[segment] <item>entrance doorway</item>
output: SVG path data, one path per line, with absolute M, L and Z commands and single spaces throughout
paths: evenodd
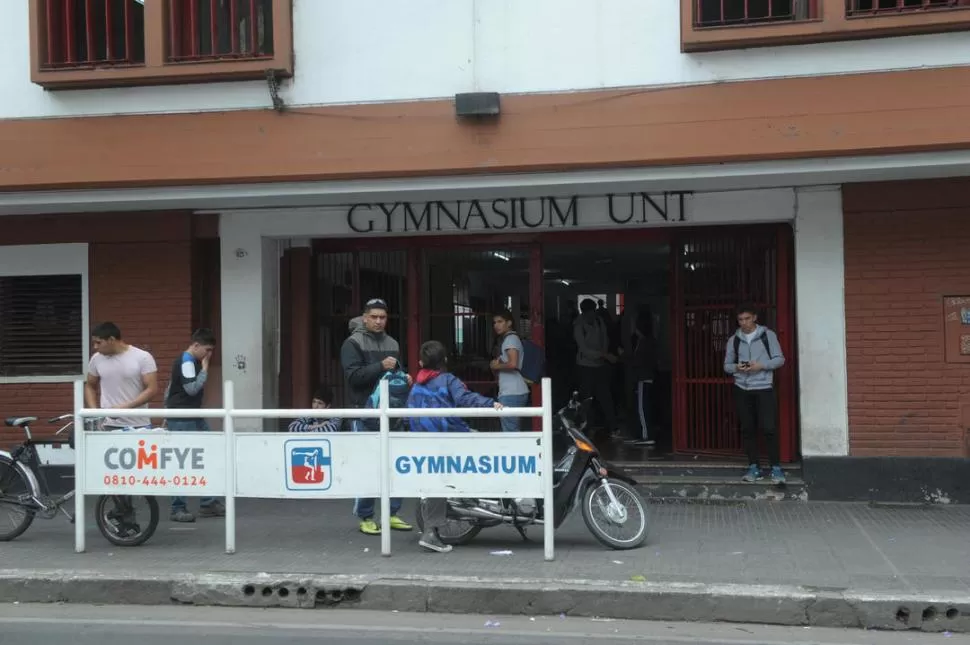
M 790 463 L 796 456 L 791 229 L 786 224 L 698 229 L 651 229 L 625 232 L 551 233 L 536 235 L 464 236 L 321 241 L 315 244 L 315 324 L 316 379 L 336 386 L 339 404 L 345 403 L 339 353 L 350 321 L 369 297 L 384 297 L 392 308 L 389 330 L 400 343 L 410 371 L 417 371 L 419 344 L 430 339 L 440 340 L 449 350 L 450 369 L 474 390 L 493 397 L 498 388 L 487 365 L 495 351 L 491 320 L 496 311 L 511 310 L 519 333 L 546 348 L 547 372 L 553 379 L 555 404 L 561 404 L 577 386 L 572 320 L 583 296 L 600 300 L 613 323 L 611 343 L 629 357 L 636 319 L 648 317 L 657 350 L 656 372 L 649 402 L 651 437 L 659 444 L 650 454 L 740 458 L 742 449 L 731 397 L 731 380 L 723 371 L 724 348 L 736 326 L 734 310 L 739 302 L 752 302 L 761 309 L 761 321 L 776 330 L 788 364 L 776 373 L 782 458 Z M 639 431 L 639 412 L 628 366 L 621 362 L 614 371 L 613 391 L 616 410 L 630 436 Z M 639 461 L 647 452 L 626 447 L 621 458 Z
M 595 316 L 607 328 L 611 353 L 619 357 L 617 364 L 605 366 L 602 374 L 610 376 L 610 392 L 615 415 L 622 429 L 617 440 L 643 438 L 641 424 L 646 424 L 648 438 L 657 442 L 650 452 L 670 452 L 673 447 L 670 385 L 672 348 L 670 288 L 671 284 L 670 243 L 663 238 L 628 244 L 548 244 L 543 248 L 545 321 L 547 370 L 553 379 L 555 404 L 559 405 L 581 386 L 576 359 L 575 325 L 582 300 L 594 300 L 597 308 Z M 621 452 L 631 459 L 647 458 L 648 448 L 629 445 Z M 638 375 L 651 381 L 640 386 Z M 638 354 L 634 351 L 641 342 L 643 350 Z M 644 336 L 635 335 L 638 328 Z

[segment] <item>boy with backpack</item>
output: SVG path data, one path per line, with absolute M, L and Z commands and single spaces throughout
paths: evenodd
M 428 341 L 420 348 L 420 370 L 407 400 L 407 408 L 492 408 L 499 410 L 504 408 L 502 403 L 468 390 L 467 386 L 455 376 L 447 372 L 447 353 L 443 344 L 437 341 Z M 443 543 L 437 531 L 447 520 L 447 500 L 443 498 L 429 498 L 424 501 L 425 530 L 419 541 L 419 545 L 431 551 L 446 553 L 452 550 L 451 546 Z M 471 430 L 463 419 L 456 417 L 410 417 L 409 422 L 411 432 L 467 432 Z
M 749 465 L 742 479 L 746 482 L 754 482 L 764 478 L 759 463 L 758 430 L 762 430 L 769 453 L 770 476 L 773 484 L 785 484 L 786 478 L 780 463 L 780 449 L 777 431 L 777 404 L 773 384 L 773 372 L 783 366 L 785 361 L 777 336 L 773 331 L 757 323 L 757 314 L 755 306 L 745 304 L 737 309 L 738 329 L 728 342 L 725 350 L 724 371 L 734 377 L 734 396 L 744 445 Z

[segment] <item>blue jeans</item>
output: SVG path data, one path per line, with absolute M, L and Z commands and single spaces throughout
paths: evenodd
M 527 407 L 529 403 L 530 395 L 527 393 L 524 394 L 510 395 L 501 395 L 497 397 L 497 401 L 506 407 L 513 408 Z M 520 431 L 520 424 L 523 418 L 517 417 L 500 417 L 501 425 L 503 432 L 516 432 Z
M 167 430 L 173 432 L 202 432 L 209 431 L 210 429 L 205 419 L 194 420 L 190 419 L 167 419 Z M 171 507 L 173 513 L 180 510 L 187 510 L 185 497 L 173 497 Z M 201 498 L 200 506 L 204 507 L 209 506 L 217 501 L 215 497 Z
M 362 520 L 373 518 L 375 514 L 375 507 L 377 500 L 374 498 L 356 498 L 354 501 L 353 512 L 355 516 Z M 390 515 L 397 515 L 402 507 L 402 498 L 391 498 L 390 503 Z M 366 432 L 367 430 L 360 419 L 356 419 L 351 422 L 352 432 Z

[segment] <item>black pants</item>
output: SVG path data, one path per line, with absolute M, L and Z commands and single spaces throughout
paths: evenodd
M 616 410 L 614 404 L 612 393 L 612 366 L 593 367 L 583 366 L 578 366 L 580 385 L 580 393 L 583 398 L 591 397 L 598 403 L 602 410 L 606 429 L 611 432 L 617 430 Z
M 780 448 L 777 430 L 777 405 L 775 393 L 773 389 L 747 391 L 735 386 L 734 391 L 735 402 L 740 423 L 744 447 L 749 464 L 759 464 L 758 429 L 762 431 L 767 447 L 771 466 L 780 465 Z

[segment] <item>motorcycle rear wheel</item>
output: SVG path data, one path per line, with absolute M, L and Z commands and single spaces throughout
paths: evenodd
M 439 537 L 444 544 L 454 546 L 461 546 L 466 545 L 472 541 L 480 532 L 482 527 L 476 523 L 467 520 L 454 518 L 449 515 L 446 524 L 438 529 Z M 417 525 L 420 532 L 423 533 L 425 529 L 425 507 L 424 500 L 421 500 L 418 505 L 418 509 L 416 515 Z
M 620 550 L 627 550 L 640 547 L 647 539 L 648 529 L 647 506 L 640 494 L 631 486 L 624 482 L 614 479 L 608 479 L 609 485 L 618 502 L 624 507 L 625 521 L 621 523 L 610 517 L 608 506 L 610 502 L 606 489 L 601 480 L 588 486 L 584 494 L 582 505 L 582 513 L 585 524 L 596 539 L 609 548 Z M 618 526 L 625 529 L 630 522 L 631 536 L 615 537 L 606 529 Z M 601 513 L 602 517 L 597 517 L 594 508 Z

